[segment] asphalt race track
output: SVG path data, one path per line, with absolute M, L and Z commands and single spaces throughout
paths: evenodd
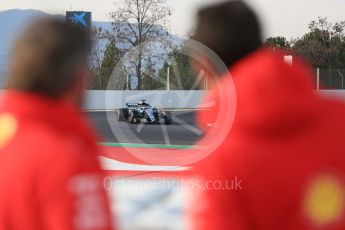
M 202 132 L 196 127 L 195 116 L 195 111 L 172 111 L 173 122 L 169 125 L 149 124 L 141 124 L 137 125 L 133 124 L 129 124 L 126 122 L 121 122 L 117 121 L 117 111 L 112 111 L 110 112 L 88 112 L 87 115 L 91 120 L 98 131 L 102 138 L 102 142 L 124 143 L 145 144 L 181 145 L 194 145 L 202 136 Z

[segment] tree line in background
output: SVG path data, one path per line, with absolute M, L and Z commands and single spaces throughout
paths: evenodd
M 167 22 L 172 13 L 171 9 L 165 5 L 165 0 L 122 0 L 122 4 L 117 3 L 116 8 L 110 13 L 111 23 L 111 30 L 105 30 L 98 28 L 93 29 L 94 46 L 92 52 L 91 58 L 93 74 L 89 82 L 89 89 L 99 90 L 112 89 L 122 90 L 127 89 L 149 90 L 156 89 L 166 89 L 168 70 L 170 70 L 170 89 L 187 90 L 193 88 L 205 88 L 204 81 L 195 84 L 195 78 L 189 58 L 185 55 L 183 43 L 175 47 L 171 44 L 166 44 L 168 52 L 163 54 L 156 53 L 154 48 L 149 49 L 141 44 L 170 34 L 168 32 Z M 282 36 L 266 38 L 265 44 L 276 49 L 284 49 L 292 54 L 296 54 L 306 59 L 315 68 L 320 68 L 322 84 L 329 88 L 344 88 L 345 50 L 345 21 L 331 23 L 325 18 L 319 18 L 309 24 L 309 31 L 302 37 L 290 40 Z M 109 89 L 109 79 L 113 79 L 113 83 Z M 164 64 L 157 65 L 157 59 Z
M 91 56 L 92 70 L 92 75 L 89 81 L 89 89 L 97 90 L 114 89 L 122 90 L 127 89 L 147 90 L 154 89 L 166 89 L 168 69 L 170 70 L 170 88 L 174 89 L 187 90 L 193 87 L 200 87 L 201 83 L 195 86 L 195 80 L 189 58 L 181 52 L 184 48 L 182 44 L 174 46 L 173 41 L 166 40 L 161 48 L 165 52 L 161 53 L 157 52 L 157 48 L 146 44 L 151 41 L 169 35 L 167 23 L 169 18 L 172 14 L 171 9 L 165 5 L 166 0 L 123 0 L 117 3 L 113 11 L 109 14 L 111 21 L 111 30 L 106 30 L 99 28 L 93 28 L 92 32 L 94 43 Z
M 289 41 L 284 37 L 271 37 L 266 40 L 265 44 L 274 48 L 282 49 L 286 50 L 292 54 L 296 54 L 307 60 L 315 69 L 319 67 L 319 72 L 320 80 L 324 88 L 335 89 L 344 89 L 345 63 L 345 21 L 335 22 L 337 23 L 331 23 L 325 18 L 320 17 L 316 20 L 312 21 L 309 25 L 309 31 L 302 37 Z
M 325 18 L 319 18 L 315 21 L 312 21 L 309 25 L 309 30 L 303 37 L 289 41 L 284 37 L 271 37 L 266 40 L 265 44 L 273 47 L 287 50 L 299 55 L 309 61 L 311 65 L 316 68 L 345 68 L 345 21 L 335 22 L 337 23 L 331 23 Z

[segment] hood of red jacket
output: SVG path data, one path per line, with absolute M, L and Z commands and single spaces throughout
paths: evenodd
M 230 111 L 234 113 L 234 127 L 247 130 L 263 132 L 264 131 L 277 133 L 292 130 L 296 130 L 313 119 L 318 102 L 317 97 L 313 90 L 313 74 L 308 65 L 298 58 L 294 58 L 292 67 L 284 62 L 284 52 L 261 49 L 234 65 L 230 70 L 231 76 L 225 76 L 205 99 L 204 103 L 216 102 L 214 107 L 210 110 L 201 112 L 199 121 L 203 124 L 214 123 L 217 115 L 222 110 L 222 106 L 233 106 Z M 230 98 L 223 100 L 220 104 L 220 98 L 229 97 L 225 93 L 233 82 L 237 93 L 233 94 L 236 99 L 236 106 L 232 105 Z M 218 124 L 222 126 L 230 124 Z M 228 113 L 223 116 L 230 116 Z

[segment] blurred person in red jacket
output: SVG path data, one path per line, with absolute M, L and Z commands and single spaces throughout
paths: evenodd
M 295 58 L 292 66 L 284 62 L 284 52 L 271 50 L 262 47 L 260 26 L 255 14 L 246 4 L 240 1 L 230 1 L 202 9 L 199 13 L 199 21 L 194 38 L 207 46 L 217 54 L 229 68 L 218 80 L 218 86 L 205 98 L 205 103 L 215 102 L 215 106 L 199 113 L 199 122 L 201 126 L 214 123 L 222 106 L 229 106 L 229 103 L 219 103 L 231 83 L 231 76 L 236 87 L 237 107 L 232 109 L 236 112 L 232 128 L 223 142 L 212 155 L 195 165 L 194 175 L 201 178 L 204 184 L 197 204 L 191 205 L 193 229 L 231 229 L 235 230 L 248 229 L 345 229 L 345 106 L 344 102 L 322 97 L 313 91 L 312 70 L 301 60 Z M 222 123 L 223 128 L 228 124 Z
M 20 35 L 15 44 L 12 54 L 9 72 L 8 89 L 0 97 L 0 230 L 37 230 L 41 229 L 60 230 L 106 230 L 111 229 L 111 216 L 107 196 L 103 186 L 102 172 L 97 157 L 98 149 L 93 132 L 81 112 L 82 95 L 85 81 L 88 77 L 88 56 L 91 44 L 88 32 L 59 18 L 47 17 L 34 22 Z

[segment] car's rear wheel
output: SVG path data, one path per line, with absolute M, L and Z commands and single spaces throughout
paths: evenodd
M 140 123 L 140 119 L 137 112 L 133 111 L 130 111 L 129 113 L 128 122 L 132 124 L 138 124 Z

